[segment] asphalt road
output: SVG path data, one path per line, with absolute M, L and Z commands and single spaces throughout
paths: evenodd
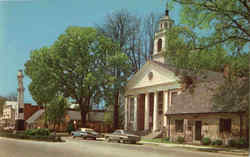
M 145 145 L 139 144 L 135 145 L 131 144 L 109 143 L 101 141 L 97 141 L 76 139 L 66 138 L 66 142 L 60 143 L 42 142 L 22 140 L 9 139 L 0 137 L 0 157 L 231 157 L 232 155 L 221 154 L 205 152 L 194 151 L 181 148 L 171 148 L 159 146 L 151 145 Z

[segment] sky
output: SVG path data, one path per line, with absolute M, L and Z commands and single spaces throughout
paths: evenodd
M 65 31 L 68 26 L 76 26 L 89 27 L 94 26 L 97 24 L 102 24 L 105 17 L 108 14 L 121 9 L 125 9 L 139 16 L 143 16 L 152 12 L 164 14 L 165 8 L 166 0 L 0 0 L 0 95 L 4 96 L 17 91 L 17 73 L 19 69 L 24 69 L 24 65 L 29 58 L 31 50 L 38 49 L 42 47 L 51 45 L 57 38 L 61 34 Z M 31 81 L 25 74 L 24 81 L 25 92 L 24 95 L 24 102 L 36 104 L 33 100 L 28 90 L 28 86 Z M 177 24 L 179 19 L 178 14 L 178 8 L 170 11 L 170 16 Z

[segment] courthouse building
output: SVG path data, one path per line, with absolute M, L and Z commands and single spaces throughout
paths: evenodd
M 202 137 L 210 137 L 212 140 L 219 139 L 226 143 L 232 138 L 238 138 L 242 136 L 247 136 L 247 116 L 239 116 L 239 113 L 217 112 L 213 110 L 213 104 L 211 100 L 213 93 L 209 88 L 215 89 L 218 85 L 224 81 L 225 74 L 216 72 L 206 71 L 205 74 L 197 76 L 197 82 L 198 82 L 193 94 L 184 90 L 185 88 L 185 84 L 181 83 L 182 76 L 177 72 L 185 69 L 178 69 L 168 64 L 168 62 L 164 56 L 166 44 L 166 30 L 173 28 L 174 21 L 168 16 L 168 10 L 166 10 L 166 15 L 159 20 L 159 31 L 155 33 L 154 50 L 152 56 L 152 60 L 146 62 L 144 66 L 128 81 L 125 94 L 125 129 L 135 131 L 139 133 L 158 135 L 169 137 L 174 142 L 178 136 L 184 137 L 186 142 L 199 143 Z M 188 69 L 184 71 L 188 73 Z

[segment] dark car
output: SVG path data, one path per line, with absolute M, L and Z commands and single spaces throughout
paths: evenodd
M 105 134 L 105 139 L 107 142 L 114 141 L 126 143 L 131 143 L 135 144 L 137 142 L 141 140 L 140 136 L 138 136 L 134 134 L 131 132 L 124 130 L 117 130 L 112 133 L 110 134 Z

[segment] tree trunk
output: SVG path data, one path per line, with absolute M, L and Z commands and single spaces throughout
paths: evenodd
M 45 118 L 44 123 L 44 127 L 47 128 L 48 128 L 47 117 L 47 106 L 48 105 L 44 104 Z
M 242 117 L 242 113 L 239 113 L 240 119 L 240 139 L 242 136 L 242 128 L 243 124 Z
M 55 122 L 53 127 L 54 131 L 54 136 L 56 136 L 56 124 Z
M 86 126 L 86 117 L 87 113 L 85 111 L 81 110 L 81 117 L 82 127 L 85 128 Z
M 118 129 L 119 125 L 119 91 L 116 91 L 115 94 L 115 101 L 114 106 L 113 119 L 113 123 L 114 121 L 113 125 L 114 129 Z

